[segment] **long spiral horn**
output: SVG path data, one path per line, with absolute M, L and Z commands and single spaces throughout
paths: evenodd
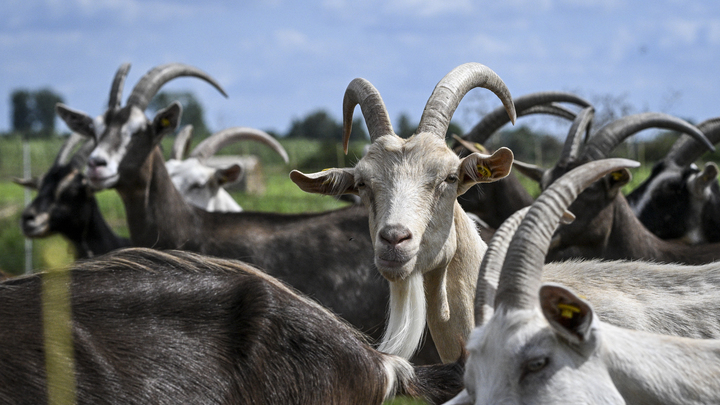
M 511 121 L 514 125 L 516 118 L 516 112 L 511 95 L 508 88 L 499 76 L 489 68 L 479 63 L 466 63 L 455 68 L 442 79 L 436 86 L 427 102 L 418 126 L 417 133 L 430 132 L 444 139 L 452 117 L 459 103 L 468 91 L 477 87 L 485 88 L 493 92 L 500 98 Z

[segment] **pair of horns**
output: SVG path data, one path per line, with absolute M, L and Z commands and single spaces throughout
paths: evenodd
M 507 87 L 499 76 L 489 68 L 478 63 L 468 63 L 459 66 L 446 75 L 436 86 L 425 106 L 418 128 L 417 133 L 430 132 L 444 139 L 452 116 L 464 95 L 473 88 L 480 87 L 490 90 L 499 97 L 511 122 L 515 123 L 516 113 L 512 98 Z M 350 134 L 352 127 L 352 119 L 354 108 L 359 104 L 370 134 L 371 142 L 382 136 L 394 133 L 387 110 L 377 89 L 365 79 L 357 78 L 349 84 L 344 96 L 343 105 L 343 145 L 345 153 L 347 153 Z

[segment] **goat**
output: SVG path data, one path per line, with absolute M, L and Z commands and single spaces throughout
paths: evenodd
M 16 179 L 16 183 L 32 189 L 38 190 L 38 194 L 24 210 L 21 217 L 21 229 L 27 238 L 41 238 L 61 233 L 73 246 L 75 258 L 80 259 L 102 254 L 118 248 L 130 246 L 130 240 L 116 235 L 102 217 L 97 201 L 86 177 L 82 172 L 85 161 L 93 146 L 92 142 L 86 142 L 75 154 L 70 153 L 85 137 L 72 133 L 61 148 L 54 162 L 45 174 L 38 179 Z
M 708 263 L 720 259 L 720 247 L 712 244 L 689 246 L 660 239 L 646 229 L 634 214 L 620 190 L 632 178 L 628 170 L 621 170 L 588 187 L 569 208 L 577 217 L 574 223 L 558 228 L 547 258 L 549 262 L 573 258 L 634 259 L 671 263 L 698 264 Z M 644 129 L 655 127 L 679 131 L 693 136 L 710 149 L 715 149 L 698 129 L 681 119 L 660 113 L 642 113 L 621 118 L 604 126 L 583 145 L 578 141 L 579 137 L 573 133 L 568 138 L 559 162 L 551 169 L 545 170 L 536 166 L 515 162 L 516 168 L 540 183 L 541 189 L 545 189 L 558 177 L 581 164 L 606 157 L 622 140 Z
M 522 185 L 512 172 L 507 177 L 496 182 L 479 184 L 457 198 L 465 212 L 476 214 L 492 228 L 497 228 L 514 212 L 533 203 L 533 198 Z M 567 119 L 571 121 L 575 119 L 575 113 L 563 107 L 559 103 L 570 103 L 585 108 L 590 106 L 589 102 L 571 93 L 559 92 L 539 92 L 518 97 L 514 102 L 518 117 L 536 114 L 547 114 Z M 487 115 L 466 134 L 461 138 L 456 138 L 456 142 L 453 146 L 453 150 L 463 147 L 459 154 L 462 158 L 472 152 L 488 153 L 478 149 L 475 144 L 482 145 L 503 126 L 510 121 L 503 107 L 498 107 Z
M 488 315 L 472 333 L 468 345 L 469 357 L 466 364 L 465 389 L 446 405 L 478 405 L 488 403 L 529 404 L 580 403 L 607 404 L 657 404 L 716 403 L 720 400 L 720 384 L 715 376 L 719 371 L 720 341 L 669 336 L 615 326 L 600 319 L 603 315 L 595 312 L 588 302 L 561 285 L 553 283 L 542 285 L 543 262 L 561 215 L 582 190 L 600 177 L 628 165 L 626 160 L 611 159 L 588 163 L 567 173 L 548 187 L 530 208 L 518 228 L 517 223 L 524 213 L 519 213 L 500 228 L 487 251 L 481 270 L 497 274 L 498 267 L 502 266 L 496 294 L 489 294 L 486 299 L 494 304 Z M 676 266 L 665 266 L 663 274 L 654 281 L 636 277 L 629 282 L 614 279 L 615 288 L 626 289 L 631 300 L 645 296 L 656 296 L 656 300 L 665 299 L 670 306 L 676 305 L 676 322 L 692 324 L 696 319 L 683 303 L 692 303 L 690 308 L 701 307 L 695 288 L 700 287 L 711 295 L 716 295 L 720 271 L 716 265 L 712 271 L 695 278 L 695 285 L 683 285 L 683 281 L 694 279 Z M 616 297 L 605 296 L 606 302 Z M 607 313 L 609 319 L 617 314 Z M 711 298 L 704 303 L 713 304 Z
M 193 129 L 184 128 L 178 136 L 174 145 L 172 158 L 164 163 L 173 183 L 183 197 L 191 204 L 209 211 L 238 212 L 242 211 L 241 207 L 222 186 L 237 181 L 243 174 L 243 168 L 236 164 L 226 168 L 214 168 L 207 165 L 205 161 L 219 150 L 232 143 L 244 140 L 254 140 L 270 147 L 281 156 L 287 164 L 288 158 L 286 151 L 272 136 L 262 131 L 250 128 L 239 127 L 229 128 L 218 132 L 212 135 L 199 144 L 190 154 L 189 158 L 183 159 L 183 148 L 178 146 L 188 142 L 187 133 Z
M 718 167 L 714 162 L 707 162 L 701 171 L 693 163 L 706 150 L 704 145 L 697 142 L 686 134 L 679 138 L 665 158 L 655 164 L 650 176 L 625 197 L 633 212 L 648 230 L 663 239 L 679 239 L 686 243 L 693 244 L 720 242 L 720 186 L 717 181 Z M 699 123 L 698 128 L 713 144 L 720 142 L 720 119 L 716 118 Z
M 95 259 L 78 262 L 70 269 L 6 280 L 0 284 L 0 309 L 3 321 L 0 327 L 0 403 L 35 404 L 48 402 L 45 357 L 55 346 L 45 347 L 43 338 L 41 290 L 49 284 L 67 280 L 71 298 L 71 322 L 65 325 L 72 333 L 77 403 L 237 404 L 242 403 L 265 404 L 378 404 L 395 395 L 408 395 L 435 403 L 444 402 L 462 389 L 463 359 L 451 364 L 415 368 L 403 359 L 376 351 L 367 342 L 364 336 L 315 302 L 295 292 L 277 280 L 246 264 L 179 251 L 163 252 L 140 247 L 115 251 Z M 53 387 L 68 390 L 73 387 Z
M 80 134 L 98 138 L 98 143 L 88 162 L 88 178 L 97 187 L 113 187 L 120 194 L 125 207 L 131 239 L 135 246 L 187 250 L 213 256 L 242 260 L 261 268 L 269 274 L 286 282 L 330 309 L 373 338 L 380 339 L 390 288 L 378 274 L 373 261 L 373 247 L 369 233 L 367 210 L 359 205 L 321 213 L 285 214 L 254 212 L 208 212 L 188 204 L 173 185 L 166 169 L 160 149 L 156 146 L 160 139 L 178 124 L 182 108 L 176 103 L 157 113 L 151 123 L 144 115 L 147 102 L 162 84 L 190 69 L 204 79 L 209 76 L 193 68 L 178 63 L 153 69 L 146 74 L 135 87 L 125 107 L 106 110 L 104 125 L 88 126 L 92 121 L 86 114 L 58 105 L 58 112 L 68 125 Z M 429 352 L 424 355 L 423 363 L 438 357 L 427 344 Z M 155 83 L 151 88 L 143 83 Z
M 461 344 L 473 328 L 472 302 L 479 264 L 486 246 L 477 233 L 474 223 L 459 205 L 456 198 L 478 182 L 490 182 L 504 177 L 510 172 L 513 156 L 509 149 L 501 148 L 491 156 L 472 153 L 462 160 L 446 145 L 445 136 L 450 120 L 462 97 L 475 86 L 489 89 L 501 99 L 511 120 L 515 120 L 515 111 L 509 91 L 498 75 L 485 66 L 477 63 L 468 63 L 455 68 L 438 83 L 425 106 L 416 134 L 405 140 L 394 133 L 387 110 L 377 89 L 365 79 L 356 78 L 347 86 L 343 103 L 344 148 L 347 153 L 354 109 L 359 103 L 372 140 L 368 151 L 353 168 L 327 169 L 319 173 L 305 174 L 295 170 L 289 176 L 303 191 L 331 195 L 358 194 L 369 213 L 369 224 L 377 269 L 390 283 L 390 316 L 379 350 L 407 358 L 414 352 L 422 336 L 426 320 L 441 359 L 446 362 L 453 361 L 462 351 Z

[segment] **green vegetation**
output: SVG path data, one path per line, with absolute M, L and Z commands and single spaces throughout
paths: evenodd
M 290 181 L 288 174 L 294 168 L 307 172 L 314 172 L 330 167 L 352 166 L 359 158 L 366 143 L 365 137 L 353 136 L 347 157 L 343 152 L 339 139 L 316 140 L 280 138 L 281 142 L 288 152 L 290 162 L 286 166 L 279 157 L 267 147 L 250 142 L 234 144 L 222 150 L 220 154 L 254 154 L 259 156 L 266 184 L 266 192 L 262 195 L 232 192 L 233 196 L 245 210 L 292 213 L 297 212 L 315 212 L 338 208 L 345 204 L 329 197 L 304 193 Z M 21 136 L 0 136 L 0 247 L 3 253 L 0 257 L 0 269 L 10 274 L 21 274 L 24 270 L 24 240 L 19 227 L 20 216 L 24 205 L 24 188 L 12 183 L 12 177 L 22 177 L 23 169 Z M 40 270 L 62 266 L 72 262 L 73 255 L 67 242 L 60 235 L 33 241 L 33 269 Z M 50 167 L 64 139 L 59 137 L 53 137 L 46 139 L 30 139 L 32 175 L 42 174 Z M 128 236 L 123 205 L 115 190 L 105 190 L 96 195 L 105 218 L 112 228 L 121 236 Z M 647 164 L 633 171 L 633 180 L 623 191 L 628 192 L 650 174 L 651 165 Z M 543 151 L 543 164 L 549 167 L 553 149 L 560 143 L 543 138 L 542 145 L 548 145 L 548 151 Z M 531 180 L 518 173 L 518 178 L 534 197 L 539 194 L 539 187 Z M 167 155 L 171 149 L 173 138 L 163 140 L 163 148 Z M 665 152 L 656 152 L 649 143 L 643 154 L 655 156 Z M 525 156 L 534 163 L 537 156 L 517 150 L 515 156 Z M 621 148 L 620 154 L 628 154 L 627 148 Z M 520 139 L 511 133 L 509 139 Z M 518 149 L 527 146 L 518 142 Z M 195 139 L 193 147 L 201 140 Z M 525 133 L 525 128 L 519 131 Z

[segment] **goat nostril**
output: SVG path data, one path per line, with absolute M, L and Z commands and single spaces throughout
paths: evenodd
M 92 158 L 88 159 L 87 165 L 92 168 L 100 167 L 102 166 L 106 166 L 107 164 L 106 160 L 102 158 L 96 157 L 90 157 Z
M 395 246 L 405 241 L 412 239 L 412 234 L 409 229 L 401 225 L 396 225 L 392 226 L 388 226 L 382 229 L 379 235 L 384 242 L 390 245 Z

